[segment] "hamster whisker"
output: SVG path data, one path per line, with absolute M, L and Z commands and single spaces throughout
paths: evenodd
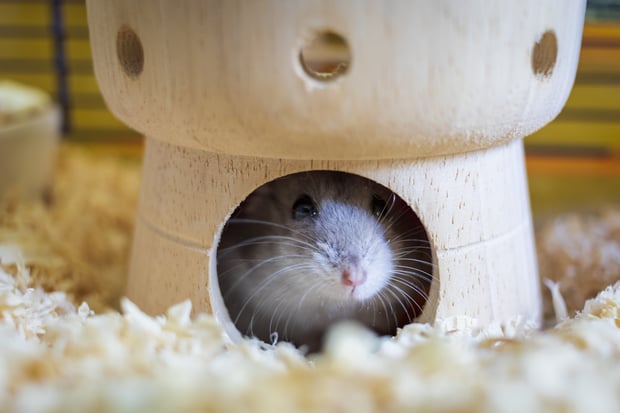
M 298 235 L 301 237 L 306 238 L 309 242 L 313 242 L 313 239 L 303 232 L 295 229 L 289 226 L 269 221 L 261 220 L 257 219 L 243 218 L 230 218 L 227 224 L 241 224 L 260 225 L 264 225 L 273 227 L 284 230 L 291 233 Z
M 404 290 L 391 282 L 398 282 L 410 288 L 426 302 L 428 298 L 427 294 L 419 288 L 419 286 L 414 285 L 401 279 L 393 278 L 390 283 L 389 286 L 397 290 L 406 300 L 410 304 L 419 311 L 411 315 L 407 311 L 407 315 L 409 318 L 409 320 L 413 320 L 423 311 L 423 307 L 419 304 L 417 300 Z
M 412 290 L 421 298 L 426 301 L 428 300 L 428 295 L 425 291 L 420 288 L 420 286 L 405 279 L 398 277 L 393 277 L 391 281 L 389 282 L 397 282 L 404 285 Z M 413 297 L 409 296 L 409 297 L 412 301 L 417 303 Z
M 390 216 L 393 208 L 396 203 L 396 197 L 394 193 L 390 194 L 389 199 L 385 204 L 382 210 L 379 215 L 380 217 L 379 222 L 382 224 L 386 222 L 385 219 Z
M 427 282 L 424 276 L 422 276 L 415 271 L 410 271 L 396 270 L 393 271 L 391 279 L 395 279 L 400 281 L 401 283 L 405 283 L 413 288 L 424 288 L 420 282 L 421 281 Z
M 275 261 L 293 258 L 304 258 L 304 255 L 290 254 L 284 255 L 274 256 L 267 259 L 262 259 L 260 262 L 249 269 L 242 274 L 238 275 L 236 281 L 232 285 L 228 287 L 228 291 L 224 298 L 226 298 L 229 293 L 235 290 L 238 285 L 244 280 L 244 278 L 258 269 L 263 266 L 271 263 Z M 223 272 L 218 276 L 221 278 L 228 274 L 237 274 L 234 267 L 229 270 Z
M 427 248 L 417 247 L 404 247 L 400 248 L 397 248 L 392 251 L 393 256 L 395 260 L 404 259 L 409 259 L 409 257 L 413 256 L 422 257 L 420 258 L 413 258 L 416 259 L 421 260 L 423 264 L 427 264 L 433 266 L 433 264 L 430 252 L 425 250 Z
M 293 317 L 297 318 L 297 315 L 301 310 L 304 302 L 309 293 L 314 293 L 314 290 L 318 289 L 320 285 L 319 284 L 315 284 L 305 292 L 301 299 L 297 305 L 297 307 L 294 311 L 290 311 L 288 316 L 284 325 L 284 330 L 283 335 L 288 338 L 288 334 L 289 324 Z M 279 319 L 278 322 L 279 325 Z
M 278 328 L 280 321 L 281 317 L 281 313 L 279 311 L 280 306 L 284 303 L 288 302 L 286 298 L 287 297 L 281 297 L 277 304 L 274 308 L 270 318 L 269 323 L 268 329 L 270 333 L 270 334 L 277 333 L 278 333 Z M 274 320 L 277 314 L 278 316 L 277 320 L 275 324 L 274 326 Z M 284 334 L 282 334 L 282 337 L 286 338 Z
M 401 307 L 403 309 L 409 320 L 413 319 L 413 316 L 411 315 L 407 306 L 403 301 L 397 292 L 401 293 L 401 295 L 405 298 L 413 299 L 406 294 L 403 290 L 390 283 L 385 290 L 386 292 L 390 294 Z M 396 325 L 398 322 L 396 319 Z
M 410 216 L 402 219 L 403 224 L 408 224 L 399 231 L 404 235 L 422 234 L 426 234 L 426 231 L 419 218 L 414 220 L 412 216 Z M 417 218 L 415 214 L 413 215 Z
M 399 226 L 398 231 L 395 231 L 396 235 L 399 239 L 411 238 L 416 241 L 423 243 L 427 243 L 426 232 L 423 227 L 419 224 L 414 224 L 410 222 L 403 221 L 399 221 L 400 225 Z
M 249 322 L 247 328 L 246 335 L 250 336 L 254 336 L 254 325 L 253 327 L 254 318 L 252 317 Z
M 388 315 L 389 313 L 386 305 L 381 293 L 380 293 L 376 295 L 372 301 L 375 302 L 378 300 L 383 308 L 384 316 L 385 314 L 386 323 L 389 324 L 389 319 Z
M 413 244 L 419 248 L 423 248 L 430 249 L 430 243 L 426 239 L 418 238 L 405 238 L 408 234 L 399 234 L 396 236 L 391 238 L 390 241 L 394 243 L 398 242 L 399 243 L 407 245 L 408 244 Z
M 273 308 L 269 323 L 269 331 L 273 333 L 273 320 L 275 316 L 278 312 L 280 306 L 286 303 L 290 303 L 290 301 L 286 295 L 282 295 L 284 296 L 280 296 L 277 304 L 275 308 Z M 293 269 L 296 271 L 305 270 L 303 269 L 312 270 L 315 268 L 310 264 L 305 263 L 296 264 Z M 269 306 L 273 304 L 273 301 L 263 300 L 258 304 L 255 310 L 256 313 L 262 313 L 262 308 L 265 304 Z M 279 317 L 276 326 L 276 328 L 279 324 Z
M 374 300 L 369 300 L 371 305 L 372 305 L 372 311 L 371 311 L 373 316 L 371 325 L 374 326 L 376 325 L 377 319 L 377 300 L 372 299 Z
M 413 262 L 419 264 L 428 265 L 432 267 L 436 266 L 433 262 L 426 260 L 418 258 L 409 258 L 408 255 L 410 254 L 406 254 L 406 255 L 395 258 L 396 261 L 403 262 Z
M 275 260 L 283 260 L 281 261 L 289 260 L 294 261 L 292 260 L 302 261 L 308 257 L 303 254 L 296 254 L 292 253 L 290 254 L 285 254 L 273 256 L 267 258 L 263 257 L 247 258 L 236 258 L 229 260 L 229 264 L 231 263 L 235 263 L 237 267 L 246 267 L 249 265 L 256 265 L 251 270 L 255 270 L 262 264 L 268 264 Z M 221 273 L 226 275 L 234 269 L 228 269 Z
M 387 212 L 379 219 L 379 223 L 383 225 L 386 230 L 391 229 L 394 224 L 401 221 L 402 218 L 409 212 L 408 208 L 402 208 L 395 214 L 392 213 L 392 209 L 396 204 L 396 196 L 393 192 L 390 198 L 390 205 Z M 417 231 L 423 229 L 417 226 L 411 230 Z M 410 232 L 409 230 L 405 233 Z
M 377 221 L 379 225 L 380 225 L 384 228 L 384 232 L 387 233 L 391 230 L 394 225 L 399 221 L 402 216 L 402 214 L 397 215 L 399 216 L 393 216 L 387 215 L 382 217 Z
M 389 314 L 386 309 L 386 323 L 390 324 L 389 315 L 390 314 L 392 314 L 395 325 L 398 325 L 398 321 L 396 313 L 393 306 L 392 305 L 392 300 L 390 300 L 385 294 L 390 291 L 388 290 L 390 289 L 385 288 L 379 292 L 377 296 L 382 298 L 382 302 L 384 298 L 390 309 Z
M 422 276 L 414 271 L 394 270 L 391 275 L 390 280 L 398 280 L 401 284 L 405 284 L 411 287 L 416 288 L 422 288 L 423 285 L 419 281 L 428 281 Z
M 432 279 L 435 279 L 432 273 L 432 269 L 436 268 L 436 264 L 430 262 L 422 259 L 417 259 L 402 257 L 394 259 L 394 266 L 398 268 L 405 269 L 414 269 L 424 274 Z M 428 272 L 420 267 L 430 267 Z
M 427 272 L 410 266 L 406 266 L 396 265 L 392 274 L 396 274 L 412 276 L 416 279 L 423 280 L 421 281 L 428 282 L 437 281 L 437 277 Z
M 319 288 L 319 284 L 315 284 L 308 288 L 294 310 L 290 310 L 286 313 L 284 312 L 280 312 L 276 321 L 275 328 L 276 326 L 276 330 L 280 324 L 283 315 L 288 314 L 285 320 L 284 324 L 284 328 L 281 332 L 283 337 L 287 340 L 289 337 L 289 327 L 290 323 L 293 318 L 298 319 L 298 314 L 302 309 L 303 303 L 308 295 L 315 294 L 315 291 Z M 304 315 L 304 320 L 311 315 L 308 314 Z M 275 317 L 275 310 L 274 315 Z
M 236 251 L 237 249 L 249 246 L 262 245 L 279 245 L 295 247 L 312 251 L 316 251 L 317 250 L 316 246 L 310 243 L 299 240 L 293 237 L 276 235 L 271 235 L 267 236 L 264 236 L 249 238 L 248 239 L 225 248 L 220 248 L 218 251 L 218 258 L 223 258 L 227 255 Z
M 300 264 L 292 265 L 281 269 L 271 274 L 263 280 L 258 284 L 256 289 L 250 296 L 246 298 L 234 321 L 235 325 L 239 320 L 239 319 L 251 301 L 265 288 L 275 279 L 289 271 L 293 270 L 297 270 L 300 268 L 309 267 L 305 262 Z

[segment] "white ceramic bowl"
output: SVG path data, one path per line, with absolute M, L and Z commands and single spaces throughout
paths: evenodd
M 60 109 L 47 100 L 33 98 L 31 102 L 20 102 L 22 107 L 19 113 L 16 111 L 3 113 L 3 121 L 0 125 L 0 198 L 12 192 L 27 199 L 39 196 L 51 180 L 53 166 L 60 133 Z M 25 96 L 33 89 L 25 87 Z M 1 97 L 6 99 L 6 94 Z

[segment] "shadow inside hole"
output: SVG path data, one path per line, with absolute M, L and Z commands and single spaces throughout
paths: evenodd
M 217 278 L 223 301 L 231 320 L 242 335 L 254 336 L 266 342 L 288 341 L 311 352 L 319 351 L 326 331 L 331 325 L 344 320 L 355 320 L 381 335 L 395 335 L 398 328 L 410 323 L 420 316 L 428 299 L 433 273 L 432 253 L 426 232 L 417 216 L 403 200 L 386 187 L 358 175 L 332 171 L 310 171 L 288 175 L 265 184 L 254 191 L 238 206 L 223 228 L 217 250 Z
M 551 30 L 547 30 L 541 37 L 539 41 L 535 43 L 532 53 L 532 69 L 535 75 L 546 77 L 551 76 L 556 63 L 558 50 L 558 44 L 556 34 Z
M 137 78 L 142 73 L 144 65 L 144 54 L 141 42 L 137 34 L 132 29 L 127 26 L 122 26 L 117 34 L 116 45 L 117 57 L 121 67 L 126 75 L 131 78 Z
M 300 62 L 306 74 L 315 79 L 321 81 L 328 81 L 336 79 L 347 72 L 351 63 L 351 52 L 348 44 L 342 36 L 334 32 L 327 31 L 319 33 L 308 43 L 302 48 L 299 54 Z

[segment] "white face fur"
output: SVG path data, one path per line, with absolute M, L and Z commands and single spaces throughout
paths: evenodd
M 423 268 L 418 279 L 403 269 L 418 260 L 428 261 L 428 247 L 418 239 L 411 241 L 411 234 L 420 231 L 406 228 L 413 225 L 405 216 L 405 204 L 385 188 L 358 176 L 337 172 L 315 171 L 291 175 L 265 185 L 249 196 L 233 215 L 223 232 L 218 251 L 218 276 L 223 297 L 232 319 L 241 332 L 269 341 L 276 332 L 280 338 L 316 350 L 318 340 L 331 323 L 343 319 L 355 319 L 383 334 L 394 333 L 397 327 L 411 321 L 421 309 L 416 296 L 426 296 L 429 282 L 420 282 L 431 269 Z
M 351 301 L 362 302 L 373 297 L 385 287 L 393 271 L 392 254 L 387 242 L 383 229 L 375 217 L 368 210 L 356 205 L 351 205 L 335 199 L 322 199 L 317 206 L 319 211 L 318 216 L 312 217 L 307 225 L 315 227 L 308 231 L 315 239 L 316 250 L 312 254 L 312 258 L 316 264 L 316 270 L 304 277 L 307 288 L 316 288 L 318 292 L 335 301 L 340 301 L 344 305 Z M 366 279 L 357 285 L 348 285 L 343 282 L 343 271 L 358 271 Z M 298 228 L 303 229 L 303 222 Z M 322 285 L 313 286 L 317 282 Z

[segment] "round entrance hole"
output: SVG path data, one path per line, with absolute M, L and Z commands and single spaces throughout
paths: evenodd
M 532 51 L 532 69 L 535 75 L 545 77 L 551 76 L 557 60 L 558 46 L 557 38 L 553 30 L 549 30 L 544 32 L 539 41 L 536 42 Z
M 117 57 L 121 67 L 127 76 L 131 78 L 137 78 L 142 73 L 144 64 L 144 56 L 142 44 L 137 34 L 128 26 L 124 25 L 118 30 L 116 41 L 116 45 Z
M 223 227 L 217 246 L 217 282 L 229 319 L 243 336 L 255 336 L 265 342 L 286 341 L 312 352 L 320 351 L 325 333 L 330 326 L 343 320 L 355 320 L 381 335 L 395 335 L 398 328 L 415 321 L 422 313 L 428 298 L 433 276 L 433 256 L 426 231 L 416 215 L 403 199 L 384 186 L 358 175 L 333 171 L 307 171 L 284 176 L 259 187 L 240 204 Z
M 315 35 L 312 40 L 302 47 L 299 54 L 299 60 L 306 74 L 312 78 L 321 81 L 329 81 L 334 80 L 343 75 L 348 71 L 351 63 L 351 52 L 347 41 L 340 35 L 331 31 L 322 31 Z

